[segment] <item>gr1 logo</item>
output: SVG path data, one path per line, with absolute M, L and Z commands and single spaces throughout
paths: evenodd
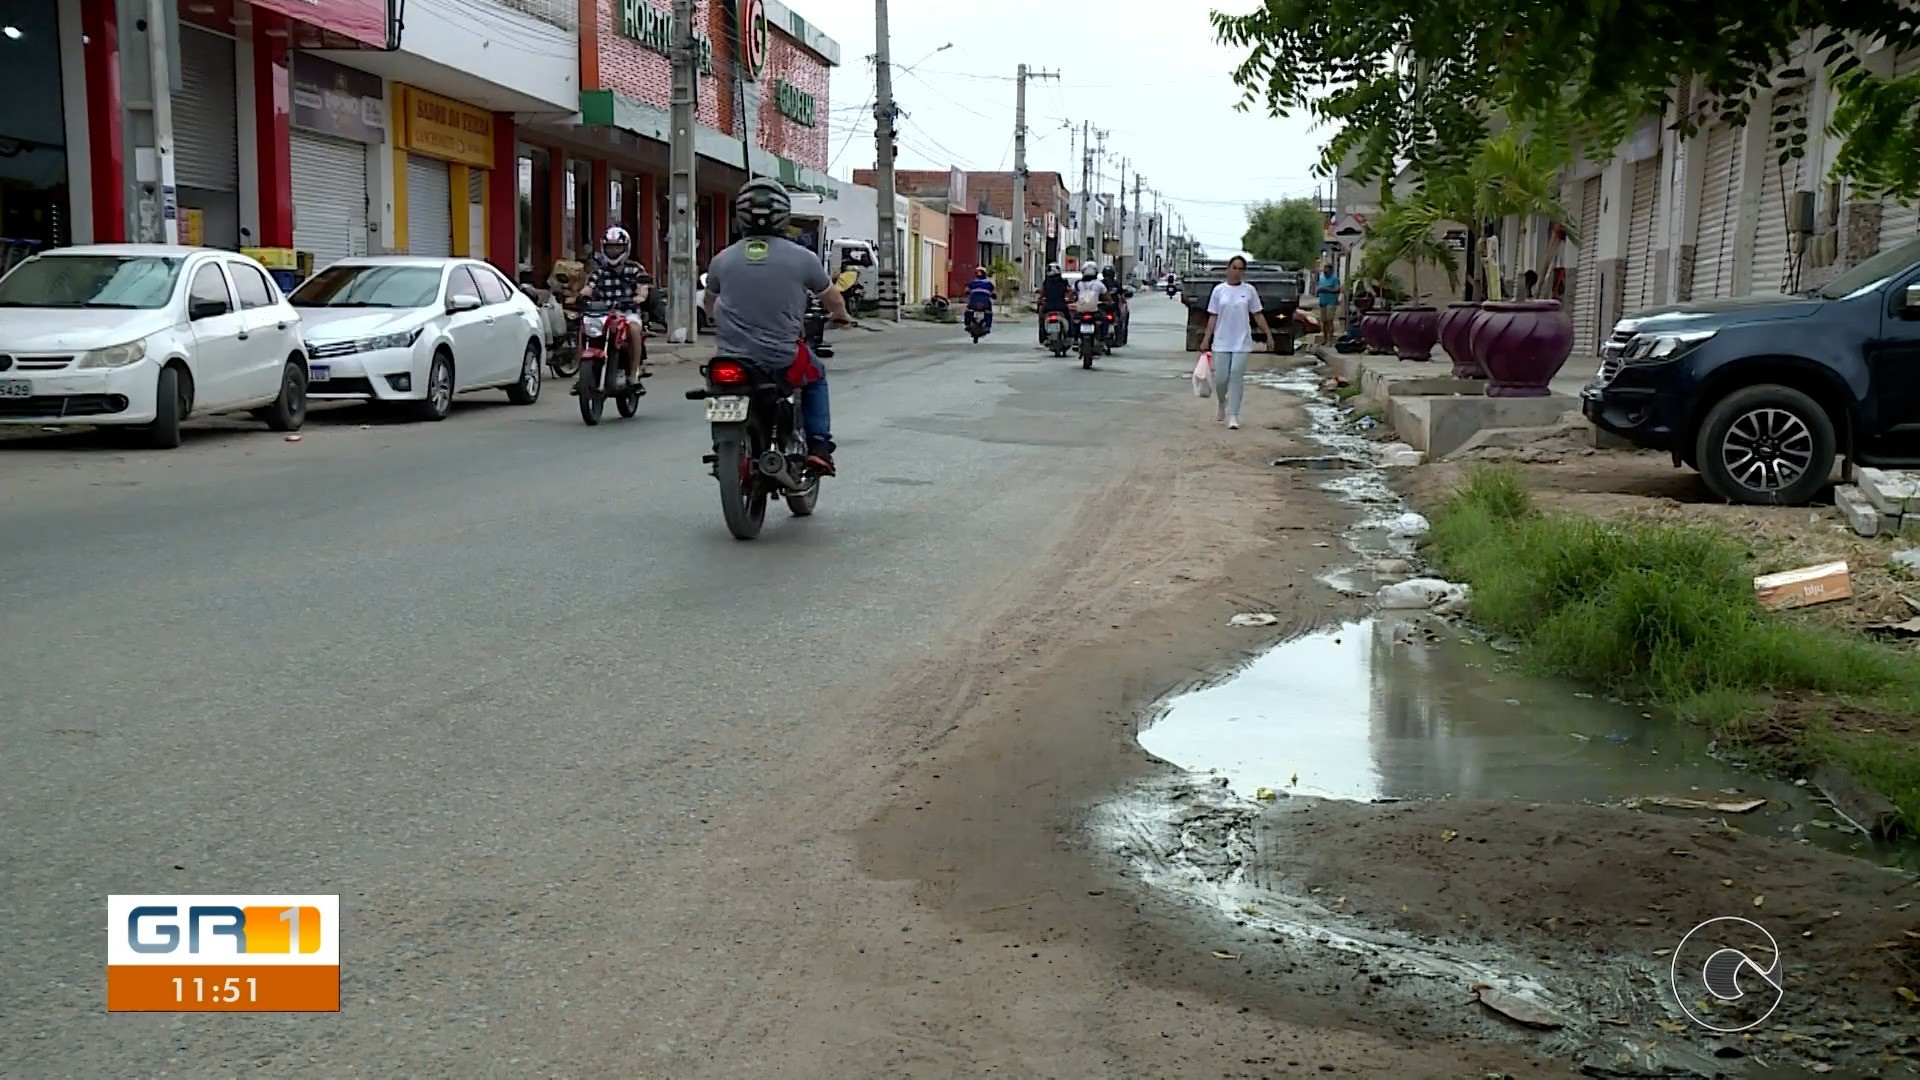
M 338 1011 L 341 936 L 337 895 L 113 895 L 108 898 L 107 1002 L 109 1011 Z
M 317 907 L 306 905 L 273 906 L 189 905 L 164 904 L 135 906 L 127 916 L 127 940 L 132 951 L 144 954 L 170 954 L 180 950 L 185 927 L 185 951 L 194 956 L 212 955 L 318 953 L 323 923 Z

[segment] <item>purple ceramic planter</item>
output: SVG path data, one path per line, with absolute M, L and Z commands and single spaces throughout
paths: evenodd
M 1428 305 L 1415 305 L 1399 309 L 1389 326 L 1397 357 L 1404 361 L 1430 362 L 1432 349 L 1438 338 L 1438 310 Z
M 1362 317 L 1362 338 L 1366 345 L 1368 353 L 1378 355 L 1391 353 L 1394 348 L 1388 331 L 1391 313 L 1379 311 L 1368 311 Z
M 1472 350 L 1471 339 L 1473 329 L 1480 317 L 1483 301 L 1453 301 L 1438 317 L 1438 340 L 1451 359 L 1453 377 L 1460 379 L 1485 379 L 1486 373 Z
M 1574 342 L 1571 321 L 1558 301 L 1547 300 L 1487 301 L 1471 333 L 1470 350 L 1488 374 L 1487 397 L 1537 397 L 1550 395 L 1549 382 L 1566 362 Z

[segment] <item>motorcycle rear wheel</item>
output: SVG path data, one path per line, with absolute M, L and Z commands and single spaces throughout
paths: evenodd
M 786 494 L 785 500 L 790 512 L 797 517 L 807 517 L 813 514 L 817 505 L 821 483 L 819 476 L 813 476 L 801 492 Z
M 588 426 L 599 425 L 603 416 L 606 397 L 601 388 L 601 370 L 606 363 L 601 360 L 588 360 L 579 365 L 576 383 L 581 417 Z
M 768 494 L 763 483 L 753 473 L 753 462 L 756 456 L 753 441 L 743 433 L 731 433 L 715 438 L 715 475 L 719 484 L 724 519 L 731 535 L 738 540 L 752 540 L 759 534 L 764 523 Z
M 640 395 L 636 392 L 630 391 L 617 396 L 615 400 L 619 415 L 623 418 L 631 418 L 636 414 L 640 401 Z

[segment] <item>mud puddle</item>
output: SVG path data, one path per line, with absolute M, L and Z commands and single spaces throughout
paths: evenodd
M 1242 798 L 1314 797 L 1361 801 L 1455 798 L 1635 805 L 1662 812 L 1722 816 L 1737 828 L 1849 850 L 1857 844 L 1844 822 L 1807 788 L 1749 773 L 1712 758 L 1702 730 L 1565 684 L 1522 676 L 1508 669 L 1504 655 L 1484 641 L 1438 620 L 1383 614 L 1280 643 L 1223 680 L 1175 695 L 1145 720 L 1137 740 L 1152 755 L 1224 784 Z

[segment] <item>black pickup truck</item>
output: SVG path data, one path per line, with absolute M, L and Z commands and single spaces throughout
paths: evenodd
M 1249 261 L 1242 280 L 1253 286 L 1261 298 L 1263 311 L 1278 340 L 1267 342 L 1270 351 L 1291 356 L 1295 350 L 1297 324 L 1293 322 L 1306 284 L 1305 271 L 1282 263 Z M 1180 283 L 1181 299 L 1187 310 L 1186 352 L 1198 352 L 1208 317 L 1207 309 L 1214 287 L 1226 281 L 1226 261 L 1207 261 L 1194 264 L 1188 274 Z M 1261 336 L 1256 324 L 1254 331 L 1256 337 Z
M 1837 456 L 1865 465 L 1920 466 L 1920 238 L 1881 252 L 1812 291 L 1651 308 L 1622 318 L 1602 349 L 1602 366 L 1582 392 L 1583 412 L 1592 423 L 1641 447 L 1669 451 L 1676 463 L 1696 468 L 1714 494 L 1735 503 L 1805 503 L 1825 487 Z

